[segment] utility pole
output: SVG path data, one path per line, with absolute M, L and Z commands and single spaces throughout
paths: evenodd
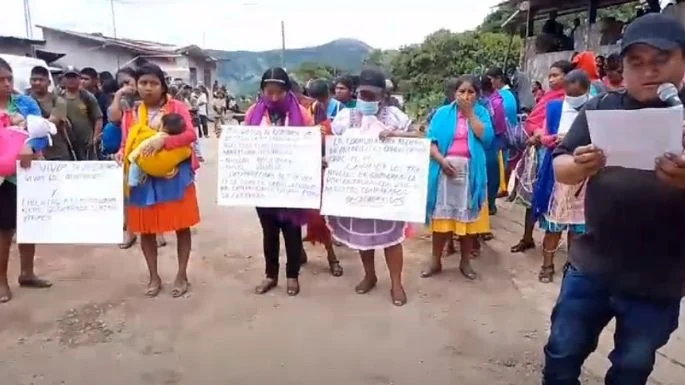
M 116 16 L 115 18 L 115 7 L 114 0 L 110 0 L 110 7 L 111 11 L 112 23 L 113 38 L 117 40 Z M 120 58 L 118 51 L 119 52 L 117 49 L 117 69 L 121 68 L 120 67 Z
M 30 3 L 29 0 L 25 0 L 23 1 L 24 13 L 25 27 L 26 31 L 26 35 L 28 39 L 32 39 L 33 35 L 32 31 L 33 27 L 31 17 Z
M 286 69 L 285 68 L 286 64 L 285 59 L 285 52 L 286 48 L 285 37 L 285 24 L 283 20 L 281 20 L 281 36 L 282 40 L 281 53 L 281 62 L 282 68 Z

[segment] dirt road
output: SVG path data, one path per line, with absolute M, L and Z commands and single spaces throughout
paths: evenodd
M 143 297 L 146 278 L 143 258 L 137 247 L 125 252 L 113 247 L 38 247 L 38 271 L 54 281 L 54 287 L 46 292 L 14 288 L 15 299 L 9 304 L 0 306 L 0 379 L 1 385 L 226 385 L 279 384 L 438 385 L 525 385 L 538 383 L 549 310 L 533 295 L 522 295 L 513 273 L 512 256 L 485 247 L 483 257 L 474 263 L 482 279 L 469 283 L 458 274 L 456 256 L 445 261 L 447 270 L 442 276 L 427 280 L 418 278 L 421 265 L 429 252 L 429 241 L 417 238 L 406 243 L 405 277 L 409 303 L 401 309 L 390 304 L 388 279 L 382 258 L 378 257 L 380 280 L 378 288 L 367 296 L 356 295 L 352 289 L 361 277 L 361 266 L 355 252 L 342 248 L 338 249 L 346 274 L 341 279 L 329 276 L 322 247 L 308 247 L 310 261 L 301 275 L 302 293 L 296 298 L 287 297 L 283 285 L 265 296 L 253 295 L 253 288 L 262 277 L 261 234 L 253 208 L 217 208 L 214 202 L 216 173 L 215 140 L 204 142 L 209 159 L 200 172 L 198 187 L 204 219 L 195 232 L 190 272 L 192 292 L 182 299 L 172 299 L 167 287 L 156 300 Z M 169 245 L 161 251 L 160 264 L 165 282 L 169 287 L 175 270 L 175 243 L 171 235 Z M 499 230 L 494 249 L 501 251 L 516 236 L 517 230 Z M 17 257 L 13 253 L 10 274 L 16 275 Z M 526 273 L 525 281 L 535 279 Z

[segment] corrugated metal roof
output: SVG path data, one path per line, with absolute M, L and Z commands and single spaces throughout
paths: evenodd
M 546 13 L 552 10 L 555 10 L 561 13 L 561 12 L 584 9 L 588 8 L 589 0 L 527 0 L 530 4 L 531 9 L 535 9 L 539 13 Z M 611 6 L 624 4 L 633 2 L 636 0 L 597 0 L 597 4 L 598 8 L 605 8 Z M 525 0 L 506 0 L 499 4 L 499 6 L 507 5 L 517 7 Z
M 202 56 L 211 61 L 216 61 L 216 59 L 207 54 L 206 51 L 195 45 L 185 46 L 179 46 L 143 40 L 120 38 L 109 37 L 99 33 L 86 33 L 67 30 L 38 25 L 36 26 L 42 29 L 61 33 L 73 36 L 79 38 L 97 42 L 103 45 L 115 46 L 144 55 L 183 53 L 191 51 L 193 55 Z
M 41 40 L 29 39 L 24 37 L 10 36 L 1 36 L 0 34 L 0 40 L 10 42 L 14 42 L 22 44 L 35 45 L 40 45 L 45 44 L 45 40 Z

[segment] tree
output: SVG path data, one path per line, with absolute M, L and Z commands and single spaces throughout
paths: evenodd
M 376 67 L 381 68 L 390 74 L 393 59 L 400 52 L 397 50 L 387 50 L 373 49 L 364 59 L 362 63 L 362 67 Z
M 487 68 L 495 66 L 503 66 L 511 37 L 501 33 L 486 33 L 469 31 L 461 33 L 454 33 L 447 30 L 440 30 L 428 36 L 423 43 L 402 48 L 393 59 L 391 65 L 391 74 L 402 82 L 401 90 L 407 95 L 409 111 L 421 117 L 438 102 L 444 98 L 443 92 L 445 80 L 451 77 L 456 77 L 462 74 L 482 74 Z M 514 37 L 510 52 L 510 60 L 516 60 L 522 45 L 520 37 Z
M 295 79 L 302 82 L 306 82 L 311 79 L 331 79 L 343 73 L 341 70 L 332 66 L 325 64 L 310 62 L 305 62 L 291 72 Z

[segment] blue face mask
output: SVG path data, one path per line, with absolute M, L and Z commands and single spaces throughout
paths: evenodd
M 356 108 L 365 116 L 372 116 L 377 114 L 379 110 L 379 102 L 377 101 L 373 102 L 365 101 L 358 99 L 356 104 Z

